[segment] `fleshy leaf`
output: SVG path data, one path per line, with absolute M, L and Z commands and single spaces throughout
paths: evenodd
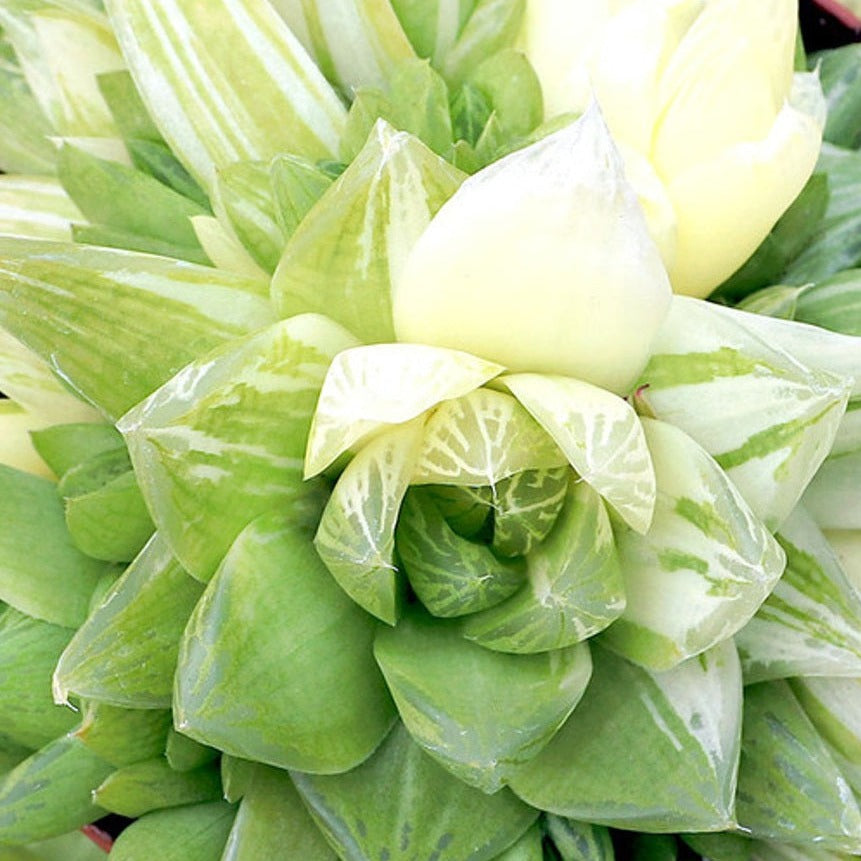
M 237 161 L 266 160 L 284 151 L 313 159 L 335 157 L 346 113 L 338 98 L 284 22 L 266 0 L 245 0 L 242 4 L 213 0 L 202 5 L 194 0 L 178 0 L 154 5 L 145 0 L 111 0 L 106 4 L 114 30 L 144 102 L 168 144 L 192 174 L 210 193 L 214 187 L 216 170 Z
M 205 350 L 271 322 L 273 314 L 266 300 L 255 294 L 257 283 L 220 271 L 178 261 L 127 252 L 27 240 L 0 239 L 0 324 L 43 358 L 80 393 L 115 419 Z
M 325 379 L 312 423 L 305 459 L 305 477 L 316 476 L 356 443 L 388 425 L 409 421 L 444 400 L 459 397 L 489 381 L 503 370 L 500 366 L 463 352 L 415 344 L 379 344 L 345 350 L 334 358 Z
M 113 772 L 93 791 L 93 801 L 99 806 L 113 813 L 132 818 L 139 817 L 154 810 L 221 799 L 222 792 L 218 768 L 213 765 L 182 773 L 174 771 L 162 755 L 154 758 L 125 766 Z
M 270 164 L 270 182 L 276 206 L 276 216 L 280 227 L 286 238 L 292 236 L 301 222 L 314 205 L 333 182 L 332 177 L 311 162 L 292 155 L 281 155 L 274 158 Z
M 111 861 L 138 861 L 142 859 L 158 859 L 162 861 L 210 861 L 220 858 L 235 817 L 235 807 L 220 801 L 202 804 L 181 806 L 147 814 L 127 827 L 115 842 L 111 852 Z
M 502 604 L 466 620 L 463 629 L 465 636 L 488 648 L 507 652 L 529 653 L 561 648 L 583 640 L 606 628 L 623 611 L 625 604 L 624 590 L 609 519 L 601 499 L 589 485 L 572 482 L 563 508 L 550 535 L 527 556 L 527 584 L 516 594 Z
M 82 218 L 81 213 L 65 192 L 57 180 L 49 177 L 6 175 L 0 177 L 0 234 L 27 238 L 71 241 L 71 222 Z
M 208 581 L 235 537 L 254 517 L 279 506 L 288 506 L 292 520 L 310 525 L 317 522 L 326 489 L 321 481 L 302 482 L 302 463 L 311 418 L 322 382 L 333 356 L 356 343 L 347 332 L 327 319 L 317 315 L 300 315 L 230 343 L 188 365 L 149 398 L 124 416 L 117 426 L 125 435 L 141 488 L 154 521 L 189 574 Z M 205 509 L 207 516 L 189 515 Z
M 209 261 L 201 248 L 190 221 L 191 216 L 207 214 L 205 209 L 145 173 L 118 163 L 98 158 L 72 146 L 66 145 L 61 148 L 58 165 L 59 177 L 67 193 L 93 225 L 104 225 L 129 237 L 130 244 L 124 246 L 131 250 L 154 251 L 159 248 L 168 256 L 206 265 Z
M 278 222 L 277 205 L 271 187 L 269 166 L 264 162 L 236 162 L 220 170 L 217 175 L 216 187 L 217 191 L 216 207 L 227 220 L 233 231 L 257 264 L 270 273 L 274 272 L 286 242 L 286 237 Z
M 46 422 L 93 422 L 101 420 L 101 415 L 92 407 L 68 391 L 53 372 L 47 362 L 17 339 L 0 328 L 0 391 L 23 408 Z
M 207 764 L 218 758 L 221 753 L 215 749 L 200 743 L 177 731 L 171 726 L 164 749 L 165 757 L 173 770 L 180 772 L 190 771 Z
M 586 821 L 648 832 L 683 830 L 721 830 L 733 825 L 733 803 L 738 756 L 742 698 L 740 666 L 731 640 L 664 673 L 649 673 L 597 646 L 592 649 L 594 667 L 592 680 L 576 710 L 550 743 L 509 781 L 517 795 L 546 811 Z
M 790 683 L 793 692 L 822 738 L 843 757 L 855 766 L 861 765 L 861 678 L 840 678 L 808 677 L 792 679 Z
M 568 487 L 568 478 L 570 471 L 566 466 L 561 468 L 540 470 L 529 469 L 502 480 L 497 487 L 494 496 L 494 515 L 492 547 L 495 552 L 505 557 L 510 557 L 526 555 L 549 534 L 563 505 Z
M 421 612 L 413 612 L 392 629 L 379 629 L 373 650 L 409 733 L 426 751 L 459 779 L 488 793 L 496 792 L 506 783 L 513 768 L 529 760 L 548 743 L 579 701 L 592 673 L 588 648 L 583 645 L 540 655 L 506 655 L 485 649 L 462 638 L 458 623 L 443 623 Z
M 803 505 L 820 526 L 825 529 L 849 530 L 861 528 L 861 515 L 858 504 L 858 489 L 861 476 L 861 445 L 855 451 L 835 453 L 827 458 L 814 476 L 803 497 Z
M 345 771 L 367 758 L 389 730 L 395 711 L 371 652 L 376 622 L 352 602 L 332 579 L 312 547 L 310 536 L 278 512 L 254 520 L 234 543 L 193 614 L 182 640 L 173 707 L 178 730 L 230 754 L 282 767 L 324 773 Z
M 785 682 L 773 681 L 746 687 L 741 761 L 738 779 L 737 815 L 740 826 L 755 838 L 805 844 L 813 842 L 822 847 L 857 853 L 861 850 L 861 814 L 849 786 L 831 758 L 826 747 Z
M 81 724 L 74 733 L 75 737 L 95 754 L 117 768 L 159 756 L 164 753 L 166 740 L 171 722 L 170 710 L 150 709 L 126 709 L 95 701 L 86 702 Z
M 101 423 L 72 422 L 63 424 L 56 424 L 33 432 L 34 447 L 56 475 L 61 477 L 71 469 L 104 452 L 124 449 L 124 443 L 121 436 L 112 425 Z
M 513 844 L 506 850 L 497 856 L 493 861 L 543 861 L 544 857 L 543 844 L 543 830 L 537 822 L 528 830 Z
M 64 834 L 100 817 L 104 812 L 92 803 L 91 793 L 114 768 L 95 755 L 72 736 L 63 736 L 35 753 L 4 776 L 0 783 L 0 840 L 4 844 L 22 844 Z
M 513 594 L 524 583 L 523 565 L 497 558 L 487 546 L 461 537 L 449 526 L 431 495 L 424 489 L 412 489 L 406 497 L 397 526 L 397 551 L 413 590 L 428 610 L 437 617 L 455 617 L 480 611 L 493 606 Z
M 429 485 L 424 489 L 428 497 L 433 499 L 446 521 L 456 534 L 466 538 L 472 538 L 479 534 L 486 526 L 493 507 L 493 497 L 491 488 L 487 486 L 475 487 L 466 487 L 447 485 Z
M 276 0 L 274 5 L 314 59 L 327 78 L 348 94 L 362 86 L 384 86 L 398 62 L 416 56 L 388 0 Z
M 785 553 L 712 458 L 684 432 L 662 421 L 642 419 L 657 477 L 658 496 L 653 523 L 645 537 L 623 528 L 618 530 L 616 539 L 627 601 L 623 615 L 603 635 L 608 645 L 630 659 L 655 670 L 666 669 L 730 637 L 748 622 L 774 587 L 785 567 Z
M 680 428 L 700 444 L 721 465 L 758 517 L 774 530 L 788 516 L 830 448 L 848 399 L 847 381 L 796 360 L 793 342 L 781 343 L 751 329 L 750 321 L 766 320 L 789 328 L 787 332 L 808 328 L 792 322 L 726 309 L 714 304 L 676 296 L 667 319 L 656 340 L 653 355 L 641 378 L 641 399 L 653 416 Z
M 71 729 L 77 721 L 77 714 L 71 709 L 55 705 L 51 696 L 51 677 L 57 660 L 71 638 L 74 631 L 28 617 L 11 607 L 6 607 L 0 617 L 0 730 L 4 737 L 31 749 L 39 748 Z
M 836 332 L 861 337 L 861 269 L 850 269 L 812 285 L 807 285 L 802 291 L 799 297 L 796 315 L 796 320 Z
M 523 834 L 537 817 L 537 811 L 520 802 L 506 788 L 490 796 L 463 783 L 443 769 L 412 740 L 403 725 L 398 724 L 374 754 L 359 767 L 343 774 L 322 776 L 292 773 L 293 780 L 311 814 L 340 858 L 350 861 L 378 858 L 386 850 L 390 861 L 405 861 L 436 856 L 439 861 L 489 861 Z
M 604 827 L 560 817 L 553 814 L 547 814 L 545 822 L 546 831 L 561 855 L 564 861 L 614 861 L 615 856 L 609 831 Z
M 777 537 L 787 556 L 787 565 L 783 576 L 756 615 L 738 634 L 736 639 L 744 668 L 746 681 L 751 682 L 801 675 L 861 676 L 861 598 L 842 570 L 834 552 L 816 525 L 800 506 L 786 522 Z
M 814 62 L 822 83 L 828 106 L 828 116 L 823 137 L 827 142 L 851 149 L 858 149 L 861 145 L 861 123 L 858 118 L 861 113 L 861 48 L 857 45 L 846 45 L 835 50 L 825 51 L 817 55 Z M 856 4 L 855 13 L 859 11 Z
M 632 528 L 644 533 L 650 524 L 655 503 L 655 476 L 643 432 L 636 414 L 627 402 L 611 393 L 590 384 L 564 377 L 533 374 L 505 375 L 501 380 L 554 439 L 582 479 L 594 487 Z
M 488 485 L 493 486 L 503 479 L 528 469 L 546 469 L 567 463 L 565 456 L 536 421 L 511 395 L 480 387 L 459 398 L 447 400 L 440 404 L 430 417 L 425 427 L 422 449 L 412 480 L 414 484 L 439 484 L 477 486 Z
M 364 342 L 394 341 L 390 295 L 410 250 L 437 211 L 458 187 L 464 176 L 426 148 L 419 140 L 381 121 L 376 124 L 361 152 L 303 220 L 287 245 L 272 281 L 272 296 L 281 316 L 311 311 L 328 314 Z
M 281 770 L 258 764 L 254 764 L 221 861 L 258 861 L 265 858 L 276 858 L 288 847 L 294 857 L 303 861 L 336 861 L 336 857 L 306 810 L 288 774 Z
M 325 507 L 314 540 L 316 550 L 337 583 L 360 607 L 393 626 L 400 615 L 405 584 L 394 562 L 395 528 L 404 495 L 407 491 L 421 442 L 422 421 L 417 421 L 386 430 L 365 445 L 342 473 Z
M 60 658 L 54 676 L 54 701 L 66 702 L 69 692 L 122 707 L 162 709 L 170 707 L 173 677 L 176 664 L 179 638 L 202 591 L 200 584 L 187 575 L 171 555 L 162 538 L 156 534 L 78 631 Z
M 61 501 L 57 498 L 54 482 L 0 464 L 0 520 L 4 525 L 0 538 L 0 599 L 26 614 L 56 625 L 74 628 L 86 618 L 90 597 L 105 567 L 103 563 L 87 558 L 74 546 L 67 531 Z

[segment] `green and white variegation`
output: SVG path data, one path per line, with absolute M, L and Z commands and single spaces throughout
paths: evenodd
M 627 602 L 623 615 L 603 635 L 607 644 L 631 660 L 655 670 L 666 669 L 732 636 L 752 617 L 780 578 L 786 555 L 719 466 L 701 447 L 677 427 L 651 419 L 642 419 L 657 478 L 658 495 L 653 524 L 644 537 L 625 527 L 617 530 L 617 542 Z
M 11 175 L 0 176 L 0 235 L 17 236 L 26 238 L 71 241 L 72 237 L 71 223 L 83 220 L 83 216 L 56 180 L 50 177 Z
M 510 394 L 479 388 L 459 398 L 445 401 L 434 410 L 425 427 L 422 448 L 412 480 L 414 484 L 438 484 L 494 487 L 503 479 L 528 469 L 545 469 L 567 464 L 565 456 L 545 431 Z
M 783 526 L 778 538 L 787 555 L 787 565 L 783 576 L 754 618 L 736 636 L 747 682 L 806 675 L 837 676 L 851 677 L 861 676 L 861 597 L 843 571 L 833 550 L 811 517 L 799 506 Z
M 460 397 L 502 373 L 503 367 L 459 351 L 414 344 L 378 344 L 346 350 L 335 357 L 326 375 L 309 436 L 305 465 L 305 477 L 317 475 L 358 442 L 388 425 L 409 421 L 444 400 Z
M 831 447 L 848 399 L 851 382 L 817 365 L 807 366 L 793 356 L 791 343 L 775 347 L 770 339 L 760 337 L 746 325 L 751 318 L 768 319 L 729 310 L 703 301 L 677 296 L 655 343 L 652 357 L 641 378 L 641 402 L 655 417 L 679 427 L 700 444 L 722 466 L 756 514 L 773 530 L 787 517 Z
M 624 399 L 596 386 L 566 377 L 523 373 L 504 376 L 501 381 L 539 422 L 560 447 L 580 477 L 595 488 L 630 527 L 641 533 L 649 528 L 655 503 L 655 476 L 642 428 L 634 411 Z

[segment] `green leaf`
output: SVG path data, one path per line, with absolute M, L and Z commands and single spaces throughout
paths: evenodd
M 674 837 L 666 835 L 636 835 L 631 842 L 630 849 L 632 861 L 678 861 L 677 845 Z
M 380 121 L 376 125 L 359 155 L 306 216 L 288 242 L 272 281 L 272 297 L 281 316 L 310 311 L 328 314 L 365 342 L 394 341 L 390 295 L 410 250 L 437 211 L 458 187 L 464 176 L 425 147 L 419 140 Z
M 501 481 L 496 489 L 494 504 L 494 523 L 492 547 L 495 552 L 505 557 L 510 557 L 526 555 L 549 534 L 563 505 L 568 487 L 569 469 L 563 467 L 549 470 L 525 470 Z
M 55 485 L 49 480 L 0 465 L 0 522 L 4 523 L 0 537 L 0 599 L 26 614 L 60 626 L 75 628 L 85 619 L 90 597 L 104 569 L 103 563 L 87 558 L 73 545 L 65 524 L 62 505 L 56 494 Z
M 333 180 L 325 171 L 312 163 L 293 155 L 279 155 L 270 162 L 270 183 L 276 206 L 276 217 L 280 228 L 286 238 L 292 236 L 304 218 L 314 205 L 332 184 Z
M 255 294 L 258 284 L 229 273 L 169 259 L 55 243 L 8 239 L 0 241 L 0 324 L 46 360 L 60 376 L 112 418 L 120 416 L 202 352 L 270 322 L 273 316 L 267 300 Z
M 848 399 L 848 381 L 833 374 L 815 354 L 808 357 L 800 352 L 800 341 L 811 327 L 787 321 L 734 310 L 686 297 L 674 297 L 670 312 L 655 342 L 652 357 L 641 377 L 641 401 L 653 416 L 680 428 L 703 447 L 727 473 L 755 514 L 773 529 L 778 528 L 798 502 L 803 491 L 830 450 Z M 776 327 L 784 333 L 785 345 L 767 333 Z M 840 338 L 823 332 L 822 338 Z M 851 362 L 839 359 L 846 368 Z
M 0 847 L 0 860 L 5 861 L 104 861 L 104 850 L 81 831 L 76 831 L 61 836 L 28 844 L 27 848 L 21 847 Z
M 469 74 L 468 81 L 485 98 L 506 136 L 510 138 L 522 137 L 534 130 L 543 120 L 543 100 L 540 82 L 534 69 L 525 55 L 514 50 L 505 49 L 485 59 Z
M 75 731 L 74 736 L 96 755 L 116 768 L 120 768 L 161 755 L 164 751 L 166 738 L 171 724 L 171 714 L 169 710 L 153 709 L 131 709 L 121 708 L 97 701 L 87 701 L 80 727 Z
M 528 762 L 548 743 L 579 701 L 592 673 L 589 652 L 585 644 L 540 655 L 508 655 L 491 651 L 462 638 L 458 623 L 443 623 L 421 612 L 413 612 L 391 629 L 380 628 L 375 639 L 374 654 L 384 674 L 406 728 L 418 744 L 459 779 L 488 793 L 498 792 L 518 765 Z
M 402 500 L 407 490 L 421 443 L 422 423 L 418 420 L 386 430 L 364 446 L 341 475 L 327 503 L 314 538 L 314 545 L 320 557 L 340 587 L 362 608 L 387 623 L 394 625 L 400 615 L 405 585 L 394 562 L 395 528 Z
M 783 285 L 773 285 L 759 290 L 749 295 L 737 305 L 739 309 L 754 313 L 790 320 L 797 319 L 797 309 L 800 299 L 809 288 L 805 286 L 801 287 L 794 287 Z
M 283 0 L 277 0 L 275 6 L 312 56 L 325 76 L 348 94 L 362 86 L 384 86 L 399 63 L 415 56 L 409 42 L 388 0 Z
M 784 552 L 713 459 L 681 430 L 664 422 L 642 419 L 655 468 L 658 493 L 653 525 L 645 537 L 627 529 L 618 529 L 616 539 L 627 602 L 623 615 L 602 635 L 609 646 L 631 660 L 654 670 L 667 669 L 730 637 L 750 620 L 780 578 L 786 561 Z
M 160 133 L 152 120 L 128 70 L 123 69 L 115 71 L 102 73 L 97 76 L 98 88 L 110 111 L 116 126 L 123 138 L 164 143 Z
M 434 410 L 425 427 L 422 447 L 412 480 L 413 484 L 438 484 L 494 487 L 500 481 L 528 469 L 544 469 L 567 464 L 565 456 L 536 420 L 509 394 L 484 388 L 477 388 L 461 397 L 444 401 Z
M 453 130 L 452 135 L 455 141 L 464 142 L 474 147 L 492 112 L 491 104 L 478 87 L 467 81 L 455 94 L 451 101 L 451 111 Z
M 95 225 L 103 225 L 131 236 L 157 241 L 174 252 L 171 256 L 199 263 L 206 261 L 190 221 L 191 216 L 206 214 L 205 209 L 145 173 L 118 163 L 97 158 L 73 146 L 65 145 L 61 148 L 58 165 L 59 177 L 65 190 L 87 219 Z
M 810 241 L 825 215 L 830 193 L 828 177 L 821 171 L 812 175 L 799 195 L 782 216 L 748 261 L 714 292 L 713 296 L 731 301 L 737 301 L 755 290 L 780 282 L 782 274 Z
M 831 758 L 825 745 L 784 681 L 773 681 L 746 687 L 741 761 L 738 779 L 737 812 L 739 825 L 754 838 L 809 845 L 812 841 L 821 847 L 856 853 L 861 851 L 861 814 L 848 785 Z
M 225 0 L 213 0 L 202 6 L 194 0 L 174 0 L 167 5 L 154 6 L 146 0 L 108 0 L 107 7 L 111 22 L 143 100 L 169 146 L 207 192 L 214 188 L 215 171 L 237 161 L 266 160 L 284 151 L 313 159 L 335 157 L 346 113 L 337 96 L 278 14 L 265 0 L 245 0 L 240 7 Z
M 255 764 L 224 851 L 221 861 L 257 861 L 282 856 L 288 846 L 292 857 L 306 861 L 336 861 L 336 857 L 307 812 L 288 774 L 280 770 Z
M 147 814 L 132 824 L 120 834 L 111 851 L 111 861 L 139 861 L 143 859 L 158 859 L 162 861 L 212 861 L 221 857 L 235 816 L 235 807 L 220 801 L 172 808 Z
M 41 109 L 18 66 L 10 63 L 0 63 L 0 108 L 4 121 L 0 129 L 0 168 L 9 173 L 32 175 L 56 173 L 56 150 L 49 138 L 53 131 L 50 122 Z
M 456 40 L 436 61 L 449 84 L 457 86 L 478 66 L 488 58 L 511 45 L 519 33 L 526 6 L 525 0 L 476 0 L 468 19 L 459 30 Z
M 345 350 L 335 357 L 326 375 L 312 423 L 305 460 L 305 476 L 309 477 L 320 473 L 356 444 L 389 425 L 410 421 L 442 401 L 460 397 L 494 378 L 503 370 L 500 366 L 463 352 L 417 344 L 396 344 L 371 345 Z
M 37 354 L 0 327 L 0 390 L 22 408 L 46 422 L 93 422 L 102 420 L 100 414 L 91 406 L 85 403 L 69 391 L 52 371 L 48 363 Z
M 60 658 L 54 677 L 55 701 L 66 701 L 70 692 L 121 707 L 161 709 L 170 708 L 172 685 L 180 637 L 188 619 L 203 590 L 199 583 L 190 578 L 171 555 L 163 539 L 157 533 L 78 631 Z
M 171 727 L 167 735 L 167 739 L 164 751 L 167 761 L 173 770 L 179 772 L 184 772 L 199 768 L 211 762 L 220 756 L 220 752 L 215 749 L 200 743 L 177 731 Z
M 21 844 L 64 834 L 100 817 L 105 813 L 91 802 L 92 792 L 114 768 L 95 755 L 72 736 L 63 736 L 35 753 L 4 776 L 0 782 L 0 844 Z
M 609 831 L 604 827 L 568 819 L 547 813 L 545 821 L 545 828 L 555 847 L 558 851 L 563 861 L 614 861 L 615 855 Z
M 543 861 L 544 857 L 543 850 L 543 831 L 537 822 L 528 830 L 513 844 L 506 850 L 497 856 L 493 861 Z
M 812 236 L 796 259 L 791 262 L 780 279 L 783 283 L 798 284 L 817 282 L 845 269 L 861 265 L 861 240 L 859 230 L 861 223 L 861 206 L 858 201 L 861 188 L 861 153 L 824 143 L 816 170 L 827 174 L 830 193 L 828 204 L 823 219 L 818 223 Z
M 253 759 L 280 767 L 327 773 L 350 769 L 370 755 L 389 729 L 395 713 L 370 649 L 377 624 L 343 593 L 320 562 L 308 535 L 277 512 L 254 520 L 234 543 L 193 614 L 182 640 L 174 701 L 175 724 L 181 732 L 235 756 Z
M 681 835 L 683 842 L 712 861 L 753 861 L 754 842 L 743 836 L 730 833 L 720 833 L 718 834 L 689 834 Z M 763 857 L 758 861 L 766 861 Z
M 827 458 L 814 476 L 803 497 L 803 504 L 813 518 L 822 528 L 844 530 L 861 528 L 861 513 L 857 507 L 859 479 L 861 475 L 861 448 L 850 452 L 835 454 Z
M 251 256 L 266 271 L 272 274 L 278 264 L 287 239 L 279 223 L 275 198 L 270 184 L 270 167 L 264 162 L 236 162 L 218 171 L 216 179 L 216 207 Z
M 30 749 L 39 748 L 71 729 L 77 722 L 75 711 L 54 704 L 51 694 L 51 679 L 57 660 L 71 638 L 73 631 L 28 617 L 7 606 L 0 616 L 0 727 L 5 738 Z
M 534 374 L 505 375 L 501 381 L 539 422 L 560 447 L 579 476 L 603 496 L 607 501 L 633 529 L 644 533 L 650 524 L 655 503 L 655 476 L 645 438 L 637 415 L 625 400 L 593 385 L 566 377 Z
M 833 550 L 819 529 L 800 506 L 785 524 L 777 537 L 786 554 L 787 564 L 784 574 L 756 615 L 737 635 L 736 639 L 744 668 L 746 682 L 755 682 L 800 675 L 855 676 L 861 674 L 861 598 L 842 570 Z
M 855 766 L 861 765 L 861 679 L 846 678 L 808 677 L 792 679 L 789 683 L 794 694 L 822 738 L 843 757 Z
M 412 489 L 407 495 L 397 526 L 397 550 L 411 586 L 427 609 L 437 617 L 453 617 L 473 613 L 494 606 L 517 591 L 524 579 L 523 565 L 497 558 L 487 546 L 461 537 L 449 526 L 431 495 L 421 489 Z
M 135 167 L 207 210 L 210 204 L 207 195 L 173 154 L 166 144 L 156 141 L 131 139 L 126 141 L 126 146 Z
M 541 652 L 568 646 L 585 639 L 604 629 L 619 616 L 625 605 L 624 590 L 609 519 L 601 499 L 590 486 L 572 480 L 563 508 L 553 529 L 545 541 L 533 549 L 527 558 L 527 584 L 508 600 L 465 621 L 463 635 L 490 649 L 519 653 Z
M 149 398 L 124 416 L 118 425 L 126 439 L 144 497 L 154 521 L 187 572 L 207 582 L 236 536 L 256 515 L 287 505 L 294 523 L 317 524 L 326 488 L 322 481 L 302 482 L 302 463 L 311 419 L 322 382 L 333 356 L 356 342 L 343 329 L 319 315 L 300 315 L 230 343 L 188 365 Z M 189 511 L 207 511 L 207 517 L 188 516 Z
M 850 269 L 807 287 L 799 295 L 795 318 L 799 321 L 848 335 L 861 336 L 861 269 Z
M 67 528 L 76 547 L 92 558 L 107 561 L 130 561 L 139 553 L 155 530 L 133 472 L 129 470 L 92 491 L 64 499 Z
M 211 265 L 210 258 L 206 251 L 177 246 L 170 242 L 101 225 L 81 224 L 73 224 L 72 229 L 72 237 L 75 244 L 132 251 L 196 263 L 200 265 Z
M 261 768 L 268 768 L 260 763 L 235 757 L 225 753 L 221 757 L 221 775 L 225 799 L 231 803 L 238 801 L 244 796 L 253 779 L 256 769 Z
M 218 768 L 212 765 L 186 772 L 175 772 L 164 758 L 160 757 L 125 766 L 112 773 L 93 792 L 93 802 L 112 813 L 134 818 L 155 810 L 218 800 L 222 793 Z
M 112 425 L 101 423 L 82 423 L 53 424 L 52 426 L 32 432 L 33 444 L 40 455 L 57 475 L 62 477 L 66 472 L 101 453 L 124 448 L 124 443 L 120 434 Z
M 414 742 L 402 725 L 398 724 L 373 755 L 359 767 L 343 774 L 319 776 L 291 772 L 294 782 L 311 814 L 340 858 L 346 861 L 365 861 L 370 858 L 388 857 L 389 861 L 410 861 L 415 858 L 435 858 L 439 861 L 489 861 L 519 838 L 537 818 L 538 812 L 517 800 L 507 789 L 488 795 L 463 783 L 443 769 Z
M 579 706 L 550 743 L 509 781 L 512 788 L 522 799 L 549 812 L 586 821 L 648 832 L 687 830 L 722 830 L 732 825 L 742 699 L 740 668 L 734 647 L 729 640 L 714 649 L 665 673 L 649 673 L 597 646 L 592 651 L 594 667 L 592 680 Z
M 390 0 L 392 5 L 405 31 L 419 56 L 433 58 L 434 64 L 438 64 L 452 46 L 475 9 L 476 0 L 455 0 L 451 3 L 446 0 Z
M 71 222 L 82 218 L 81 213 L 55 178 L 47 177 L 5 175 L 0 178 L 0 235 L 67 241 L 71 240 Z
M 464 487 L 448 485 L 426 485 L 422 493 L 434 502 L 448 524 L 457 535 L 466 538 L 476 537 L 487 526 L 492 507 L 493 500 L 491 488 L 487 486 L 479 487 Z
M 841 48 L 825 51 L 810 58 L 811 67 L 817 70 L 827 102 L 827 120 L 824 132 L 824 139 L 833 144 L 851 149 L 857 149 L 861 144 L 861 122 L 858 117 L 861 113 L 861 47 L 857 45 L 847 45 Z

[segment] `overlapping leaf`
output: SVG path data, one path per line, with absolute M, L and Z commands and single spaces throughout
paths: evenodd
M 458 623 L 443 623 L 422 612 L 413 612 L 392 629 L 380 629 L 373 649 L 408 731 L 427 752 L 460 779 L 489 793 L 501 789 L 516 766 L 527 761 L 546 745 L 577 704 L 590 678 L 591 666 L 588 649 L 581 645 L 540 655 L 506 655 L 485 649 L 462 638 Z
M 617 542 L 627 604 L 621 617 L 603 634 L 608 644 L 626 657 L 653 669 L 666 669 L 730 637 L 752 617 L 778 581 L 785 564 L 785 553 L 714 460 L 680 429 L 653 419 L 642 419 L 657 477 L 658 497 L 653 524 L 644 537 L 624 527 L 618 531 Z
M 173 706 L 176 724 L 183 733 L 237 756 L 283 767 L 323 773 L 340 772 L 359 764 L 376 748 L 392 724 L 395 713 L 371 650 L 376 624 L 336 585 L 314 550 L 310 535 L 278 512 L 254 520 L 234 543 L 193 614 L 182 640 Z
M 206 582 L 235 538 L 252 518 L 280 506 L 289 511 L 294 522 L 312 526 L 320 516 L 325 488 L 320 481 L 302 482 L 302 461 L 317 397 L 332 356 L 356 343 L 341 327 L 318 315 L 300 315 L 228 344 L 192 363 L 141 404 L 124 416 L 118 426 L 125 436 L 142 491 L 155 522 L 179 560 L 192 575 Z
M 733 644 L 729 641 L 664 673 L 648 673 L 598 646 L 592 649 L 593 678 L 580 704 L 553 740 L 509 781 L 512 789 L 529 803 L 553 813 L 582 820 L 650 832 L 682 830 L 720 830 L 731 826 L 739 745 L 742 697 L 740 668 Z

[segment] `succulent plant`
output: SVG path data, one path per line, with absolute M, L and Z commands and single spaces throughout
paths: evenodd
M 555 5 L 534 0 L 308 0 L 1 0 L 0 5 L 0 388 L 7 397 L 0 411 L 0 858 L 96 858 L 101 851 L 78 832 L 110 813 L 134 820 L 113 844 L 116 858 L 197 861 L 270 858 L 477 861 L 842 858 L 861 853 L 861 507 L 859 503 L 861 367 L 859 196 L 858 50 L 828 52 L 794 79 L 805 95 L 803 153 L 826 131 L 820 161 L 798 157 L 786 186 L 774 191 L 775 164 L 745 175 L 767 179 L 773 195 L 731 228 L 755 254 L 707 300 L 672 294 L 668 238 L 699 223 L 688 199 L 657 220 L 639 159 L 619 145 L 617 101 L 607 128 L 600 98 L 581 114 L 544 112 L 548 67 L 528 37 Z M 790 89 L 795 5 L 773 0 L 776 41 L 780 103 Z M 663 4 L 667 19 L 699 38 L 735 1 Z M 731 205 L 700 196 L 705 225 Z M 725 278 L 727 254 L 716 254 L 709 285 Z

